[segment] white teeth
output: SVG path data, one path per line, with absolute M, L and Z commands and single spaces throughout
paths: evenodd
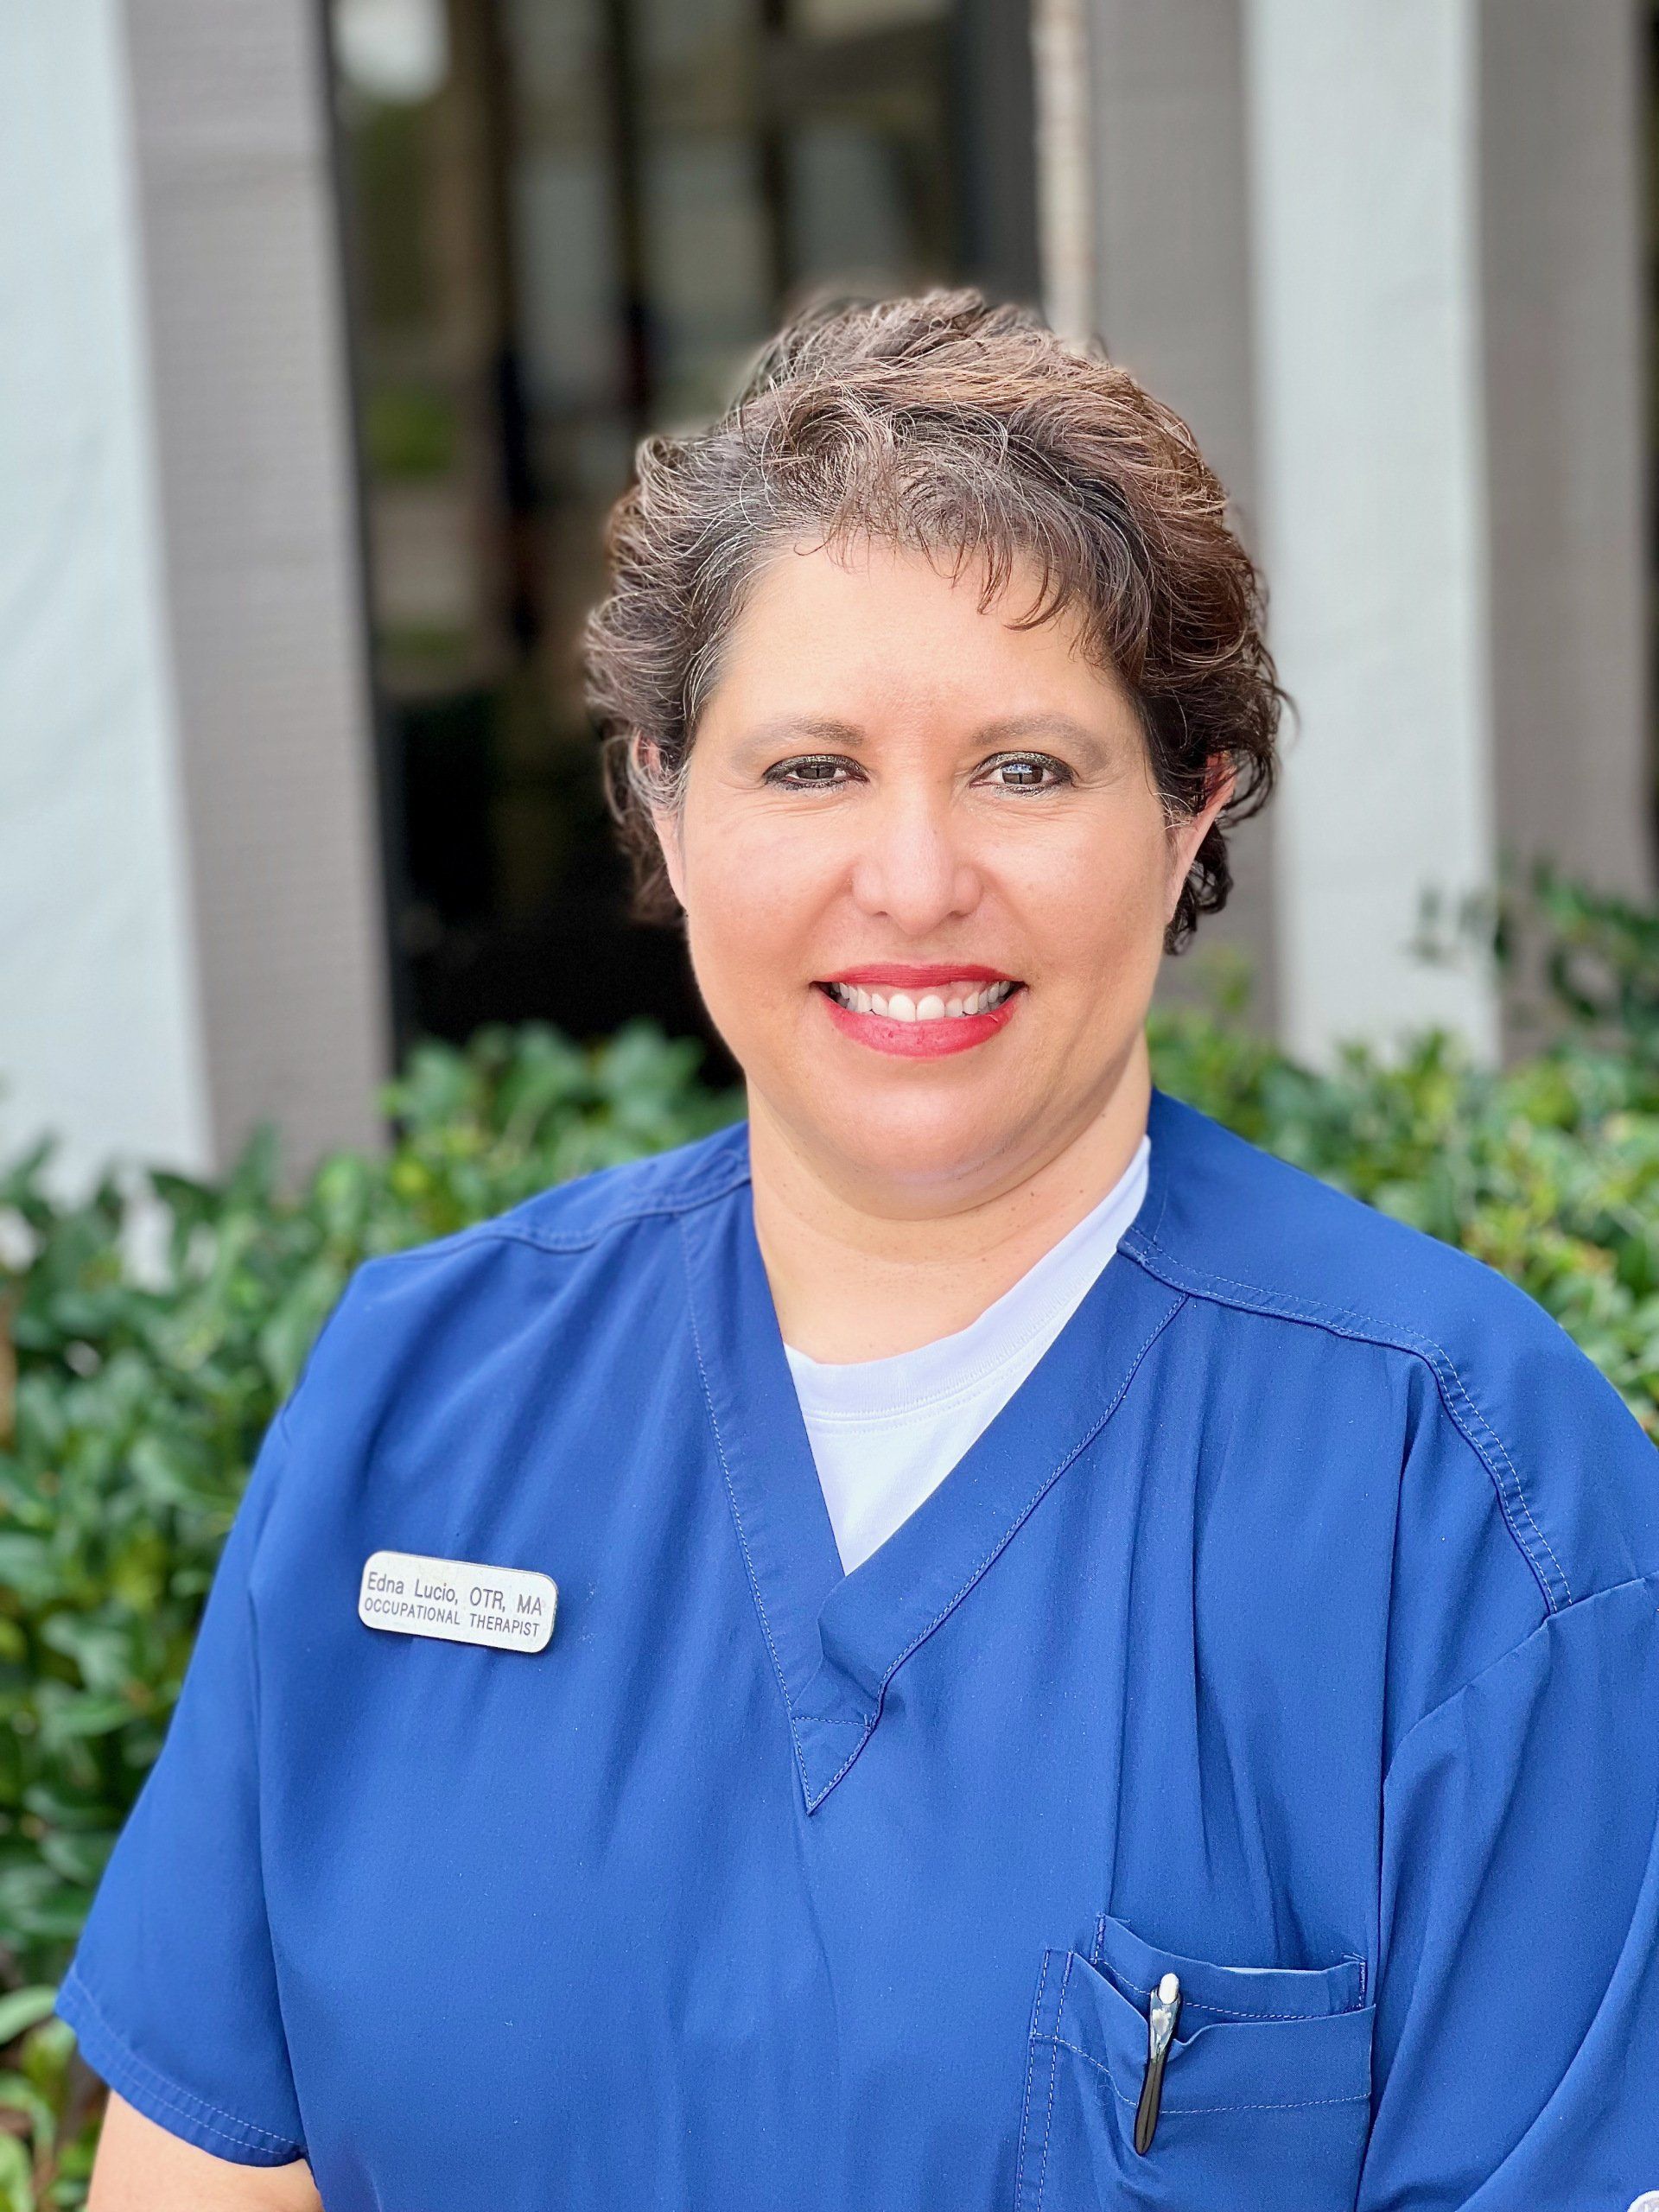
M 831 995 L 848 1010 L 905 1021 L 931 1021 L 978 1014 L 1000 1005 L 1019 987 L 1015 982 L 1007 981 L 975 988 L 963 982 L 951 985 L 947 990 L 925 993 L 918 998 L 902 990 L 888 994 L 838 983 L 826 986 Z

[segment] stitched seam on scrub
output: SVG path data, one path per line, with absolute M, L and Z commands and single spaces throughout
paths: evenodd
M 289 2138 L 274 2133 L 226 2111 L 170 2081 L 141 2057 L 108 2019 L 91 1989 L 79 1974 L 73 1971 L 65 1977 L 64 1986 L 78 1994 L 92 2015 L 97 2026 L 124 2064 L 130 2078 L 152 2095 L 207 2131 L 243 2149 L 260 2147 L 246 2139 L 251 2136 L 275 2148 L 302 2156 L 304 2146 Z M 243 2133 L 232 2135 L 201 2115 L 210 2113 Z
M 587 1230 L 565 1231 L 543 1230 L 504 1219 L 480 1223 L 466 1233 L 482 1240 L 512 1241 L 555 1254 L 572 1254 L 589 1249 L 613 1230 L 656 1218 L 678 1218 L 730 1195 L 750 1178 L 747 1163 L 711 1188 L 666 1193 L 658 1200 L 639 1204 L 612 1213 Z
M 1342 2013 L 1315 2013 L 1261 2012 L 1245 2008 L 1212 2005 L 1192 1998 L 1182 1990 L 1182 2011 L 1199 2010 L 1212 2013 L 1221 2019 L 1279 2021 L 1315 2020 L 1342 2017 Z M 1122 1981 L 1124 1986 L 1150 1999 L 1153 1993 L 1150 1989 L 1134 1983 L 1130 1978 L 1114 1967 L 1109 1969 L 1113 1978 Z M 1363 2005 L 1343 2010 L 1363 2010 Z
M 861 1738 L 822 1789 L 809 1799 L 809 1809 L 815 1809 L 846 1774 L 861 1750 L 863 1743 L 879 1719 L 887 1681 L 891 1679 L 891 1672 L 884 1679 L 880 1694 L 878 1697 L 876 1713 L 868 1719 Z
M 1043 2133 L 1043 2142 L 1038 2176 L 1037 2196 L 1039 2211 L 1045 2196 L 1047 2159 L 1052 2139 L 1053 2104 L 1057 2083 L 1058 2037 L 1057 2033 L 1052 2037 L 1039 2037 L 1039 2041 L 1052 2041 L 1056 2048 L 1050 2063 L 1048 2088 Z M 1059 2020 L 1064 2017 L 1065 1997 L 1072 1967 L 1072 1957 L 1068 1954 L 1063 1972 L 1060 1990 L 1057 2002 L 1057 2031 Z
M 1491 1422 L 1473 1400 L 1449 1353 L 1433 1339 L 1407 1328 L 1392 1326 L 1352 1307 L 1319 1307 L 1283 1294 L 1270 1293 L 1261 1286 L 1186 1267 L 1147 1242 L 1135 1237 L 1133 1230 L 1123 1243 L 1159 1279 L 1200 1296 L 1230 1290 L 1243 1294 L 1251 1310 L 1415 1356 L 1431 1369 L 1449 1415 L 1490 1473 L 1507 1527 L 1539 1583 L 1550 1612 L 1561 1609 L 1549 1577 L 1516 1522 L 1509 1490 L 1553 1566 L 1568 1605 L 1574 1595 L 1560 1560 L 1533 1515 L 1514 1461 Z M 1481 1433 L 1491 1441 L 1502 1467 L 1480 1441 Z M 1459 1408 L 1459 1398 L 1469 1414 L 1466 1421 Z M 1242 1302 L 1217 1296 L 1217 1303 Z
M 1306 2099 L 1250 2103 L 1234 2103 L 1205 2107 L 1192 2106 L 1165 2100 L 1161 2110 L 1169 2114 L 1208 2114 L 1236 2112 L 1300 2110 L 1370 2101 L 1370 2092 L 1366 2090 L 1336 2098 Z M 1066 2050 L 1101 2073 L 1121 2101 L 1130 2106 L 1138 2104 L 1138 2099 L 1127 2095 L 1119 2087 L 1109 2064 L 1057 2035 L 1050 2038 L 1058 2049 Z
M 1180 1294 L 1160 1319 L 1135 1353 L 1120 1387 L 1097 1420 L 1040 1481 L 1036 1490 L 1004 1533 L 974 1567 L 958 1589 L 894 1659 L 881 1679 L 875 1712 L 868 1724 L 872 1730 L 879 1719 L 886 1688 L 898 1670 L 957 1605 L 1009 1541 L 1052 1485 L 1101 1433 L 1122 1401 L 1150 1348 L 1185 1302 L 1185 1294 Z M 842 1778 L 861 1748 L 861 1739 L 819 1795 L 818 1802 Z
M 731 1475 L 706 1369 L 694 1298 L 687 1301 L 695 1357 L 721 1467 L 722 1478 L 735 1524 L 754 1603 L 785 1705 L 786 1719 L 804 1789 L 810 1793 L 810 1782 L 795 1713 L 770 1624 Z M 683 1256 L 690 1261 L 682 1233 Z M 861 1746 L 861 1743 L 849 1758 L 848 1765 Z
M 1099 1970 L 1122 1980 L 1126 1986 L 1150 1999 L 1153 1991 L 1136 1983 L 1116 1967 L 1109 1967 L 1105 1956 L 1106 1929 L 1109 1916 L 1103 1912 L 1098 1917 L 1089 1963 Z M 1210 2005 L 1183 1993 L 1183 2007 L 1214 2012 L 1223 2018 L 1294 2019 L 1325 2018 L 1332 2015 L 1291 2013 L 1267 2013 Z M 1363 2010 L 1367 1980 L 1367 1961 L 1360 1955 L 1344 1955 L 1339 1963 L 1357 1965 L 1359 1968 L 1360 2004 L 1348 2010 Z M 1269 1971 L 1296 1971 L 1281 1969 Z
M 1023 2096 L 1020 2148 L 1016 2173 L 1015 2212 L 1023 2212 L 1024 2196 L 1024 2178 L 1027 2146 L 1033 2067 L 1030 2053 L 1043 2038 L 1037 2033 L 1052 1954 L 1046 1949 L 1028 2036 L 1028 2052 Z M 1051 2060 L 1051 2091 L 1054 2068 Z
M 1551 1614 L 1411 1723 L 1396 1742 L 1383 1782 L 1385 1791 L 1395 1765 L 1417 1732 L 1439 1719 L 1452 1706 L 1467 1699 L 1501 1668 L 1507 1666 L 1538 1638 L 1546 1637 L 1572 1616 L 1580 1620 L 1587 1609 L 1630 1591 L 1641 1589 L 1655 1604 L 1656 1612 L 1659 1612 L 1659 1569 L 1605 1586 L 1574 1600 L 1573 1606 Z

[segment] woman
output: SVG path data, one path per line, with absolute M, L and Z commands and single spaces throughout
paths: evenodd
M 108 1869 L 60 2002 L 113 2097 L 93 2208 L 327 2206 L 329 2212 L 530 2212 L 530 2207 L 1071 2212 L 1073 2207 L 1618 2209 L 1659 2182 L 1659 1492 L 1654 1453 L 1613 1392 L 1529 1300 L 1479 1266 L 1274 1162 L 1151 1088 L 1143 1027 L 1160 958 L 1227 893 L 1226 827 L 1267 791 L 1278 706 L 1254 573 L 1186 429 L 1118 369 L 965 292 L 809 317 L 781 336 L 736 410 L 702 435 L 651 442 L 613 529 L 612 589 L 588 635 L 595 700 L 620 754 L 619 802 L 648 883 L 682 908 L 699 988 L 748 1080 L 748 1123 L 672 1155 L 551 1191 L 493 1223 L 359 1271 L 260 1453 L 164 1749 Z

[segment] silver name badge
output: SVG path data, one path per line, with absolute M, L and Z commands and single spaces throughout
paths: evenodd
M 385 1550 L 372 1553 L 365 1564 L 359 1588 L 359 1615 L 372 1628 L 518 1651 L 536 1652 L 545 1648 L 553 1632 L 557 1596 L 555 1581 L 540 1572 Z

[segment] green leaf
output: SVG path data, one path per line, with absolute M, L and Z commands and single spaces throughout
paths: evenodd
M 22 2073 L 0 2072 L 0 2119 L 15 2114 L 24 2121 L 37 2157 L 42 2149 L 50 2147 L 56 2135 L 56 2115 L 50 2100 Z
M 38 1986 L 19 1989 L 0 1997 L 0 2050 L 29 2029 L 53 2014 L 57 1997 L 56 1986 Z
M 569 1176 L 692 1140 L 741 1115 L 743 1097 L 700 1081 L 701 1046 L 637 1021 L 590 1046 L 542 1025 L 489 1025 L 465 1044 L 418 1043 L 384 1098 L 397 1134 L 385 1154 L 340 1151 L 286 1185 L 276 1133 L 264 1130 L 225 1177 L 112 1176 L 75 1199 L 48 1185 L 45 1145 L 0 1167 L 1 1290 L 16 1379 L 6 1371 L 11 1428 L 0 1425 L 0 1953 L 26 1999 L 61 1974 L 98 1877 L 162 1741 L 236 1502 L 264 1433 L 354 1268 L 507 1209 Z M 1355 1048 L 1320 1071 L 1301 1066 L 1249 1025 L 1249 987 L 1243 966 L 1201 949 L 1185 1003 L 1159 1003 L 1149 1027 L 1158 1081 L 1258 1144 L 1501 1268 L 1560 1319 L 1659 1441 L 1659 912 L 1588 893 L 1548 874 L 1507 886 L 1499 912 L 1442 907 L 1425 922 L 1446 944 L 1486 937 L 1536 1014 L 1531 1049 L 1504 1070 L 1475 1068 L 1445 1036 L 1422 1035 L 1390 1055 Z M 48 2018 L 26 2031 L 19 2071 L 51 2105 L 73 2033 Z M 139 1205 L 164 1225 L 141 1270 L 130 1230 Z M 60 2153 L 65 2188 L 78 2190 L 91 2158 L 81 2136 Z
M 21 2141 L 11 2134 L 0 2133 L 0 2212 L 36 2212 L 31 2158 Z

